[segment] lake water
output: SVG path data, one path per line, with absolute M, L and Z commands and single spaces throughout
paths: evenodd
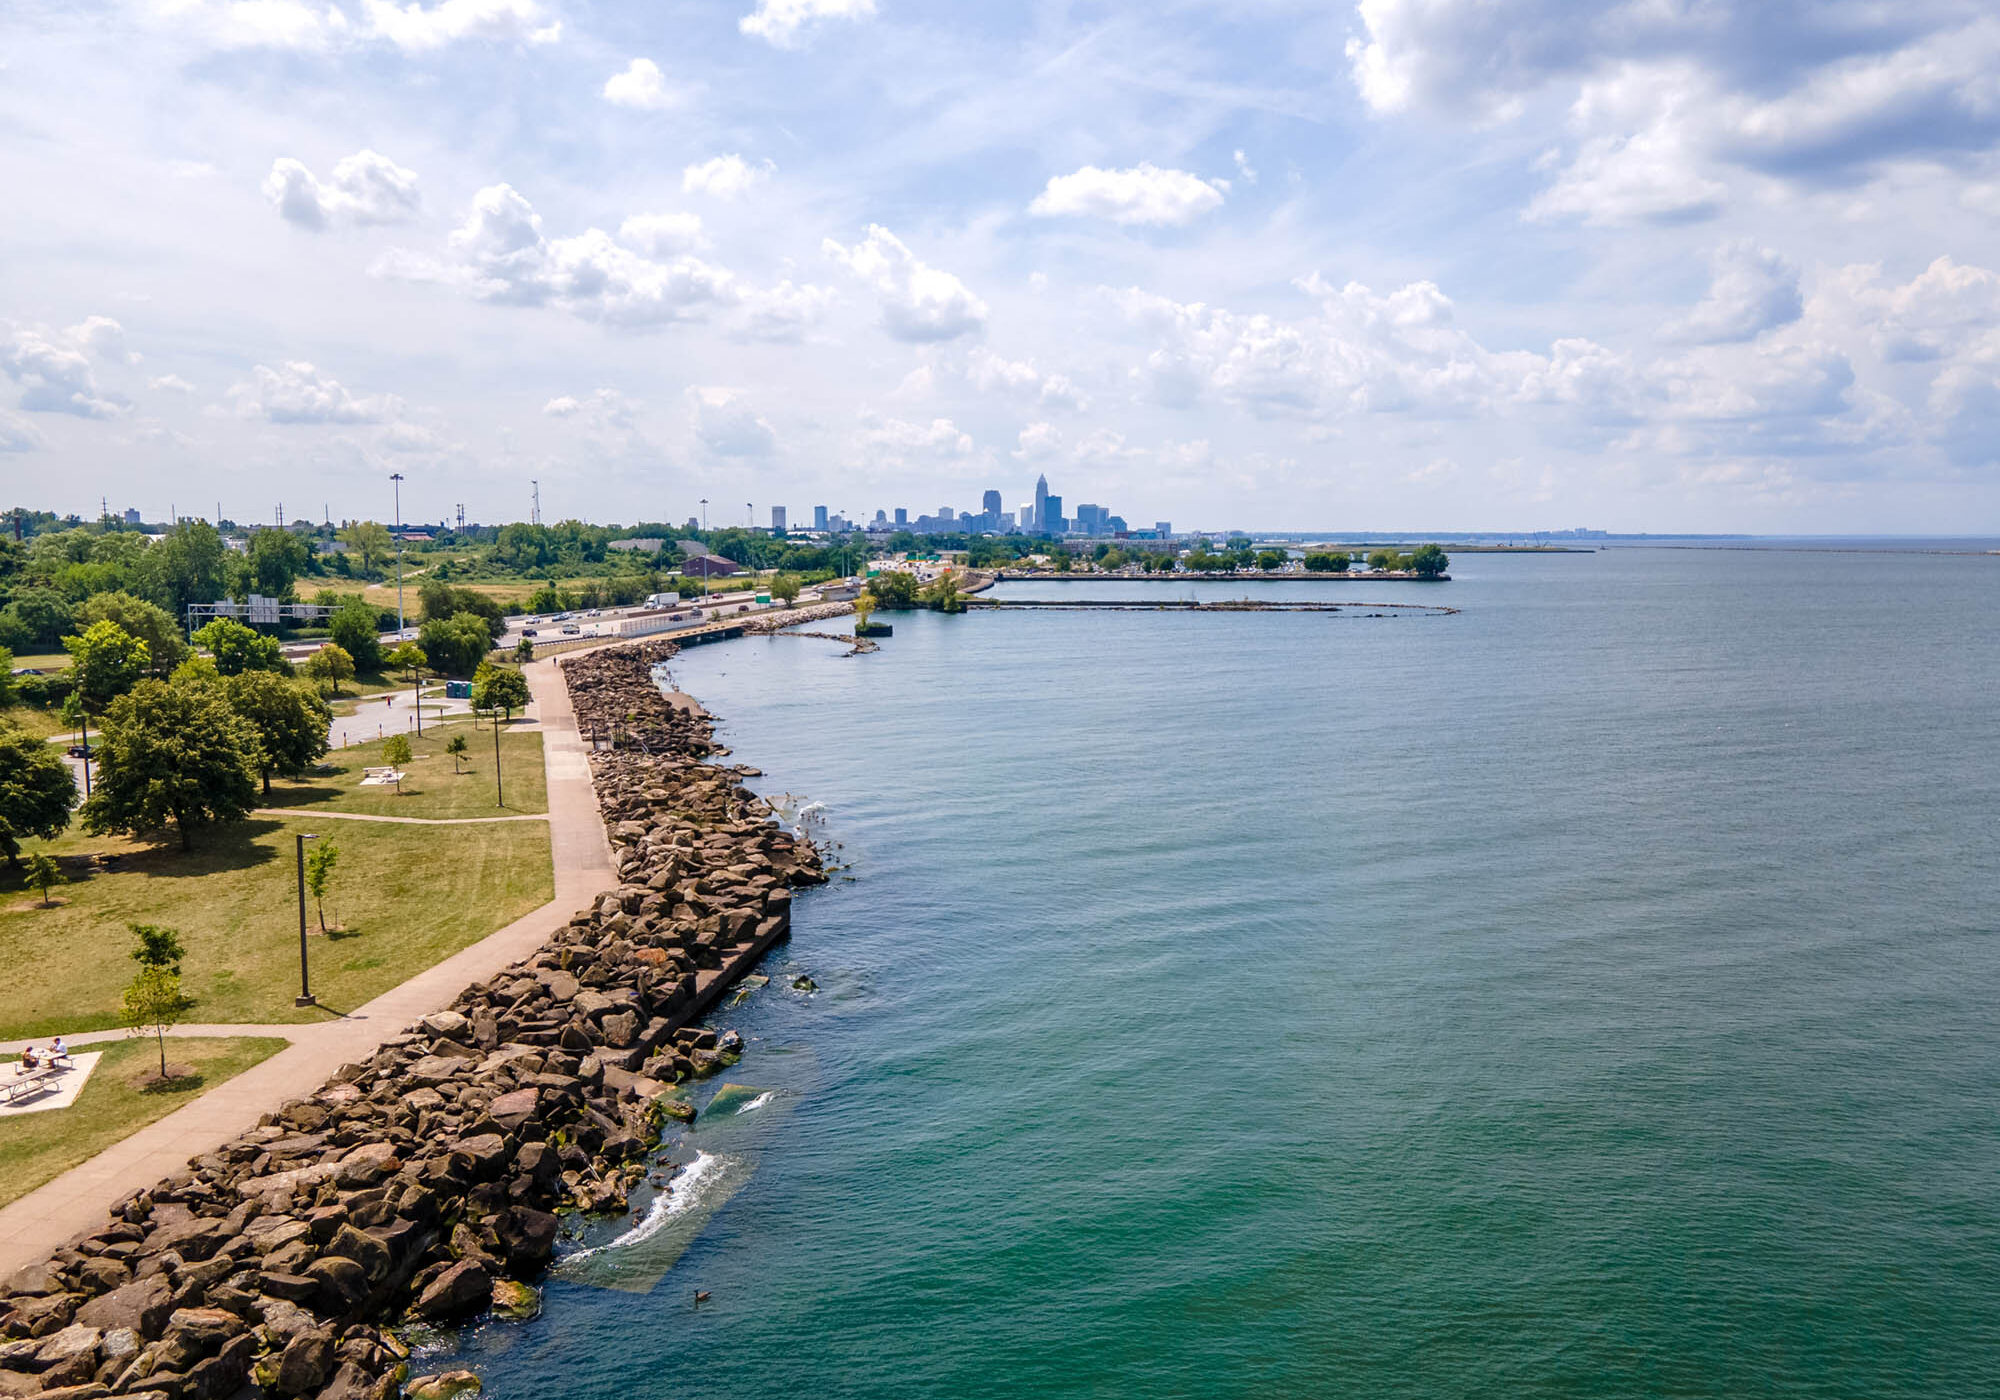
M 675 678 L 719 714 L 737 759 L 765 768 L 762 790 L 816 800 L 848 870 L 802 900 L 769 984 L 719 1020 L 752 1039 L 730 1099 L 673 1150 L 700 1165 L 635 1235 L 552 1279 L 540 1321 L 483 1327 L 425 1366 L 470 1361 L 501 1397 L 1558 1396 L 1968 1396 L 2000 1394 L 2000 942 L 1996 942 L 2000 559 L 1624 549 L 1592 555 L 1458 559 L 1449 585 L 1219 586 L 1184 593 L 1452 603 L 1457 617 L 1051 612 L 903 616 L 875 656 L 796 637 L 731 643 L 678 658 Z M 1104 584 L 1064 584 L 1048 597 L 1108 596 Z

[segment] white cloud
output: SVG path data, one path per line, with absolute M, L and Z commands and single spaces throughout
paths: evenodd
M 864 412 L 861 416 L 862 427 L 855 444 L 859 459 L 863 464 L 902 467 L 939 467 L 971 458 L 974 451 L 973 439 L 948 418 L 937 417 L 926 424 Z
M 681 105 L 685 100 L 685 94 L 668 86 L 662 71 L 653 60 L 635 56 L 625 70 L 608 79 L 602 89 L 603 97 L 615 105 L 642 110 L 661 111 Z
M 229 392 L 240 416 L 288 425 L 374 423 L 397 414 L 402 402 L 391 395 L 357 397 L 337 381 L 321 374 L 311 363 L 290 360 L 275 368 L 260 364 L 253 368 L 250 380 L 233 385 Z
M 988 305 L 952 274 L 926 265 L 886 228 L 870 224 L 865 240 L 848 249 L 830 238 L 823 242 L 823 251 L 877 291 L 885 329 L 895 338 L 916 342 L 944 341 L 982 330 L 989 313 Z
M 796 341 L 817 326 L 836 299 L 833 290 L 810 284 L 795 284 L 788 278 L 767 289 L 750 289 L 745 292 L 742 299 L 744 333 L 754 339 L 770 341 Z
M 718 387 L 691 387 L 686 391 L 696 439 L 713 454 L 729 457 L 768 457 L 777 448 L 777 435 L 769 422 L 736 390 Z
M 148 380 L 148 387 L 155 391 L 176 393 L 185 396 L 192 396 L 196 391 L 194 384 L 177 375 L 168 374 Z
M 977 348 L 967 360 L 966 380 L 983 393 L 1004 393 L 1017 398 L 1032 398 L 1044 407 L 1079 412 L 1089 407 L 1089 397 L 1063 374 L 1043 374 L 1032 362 L 1009 360 Z
M 707 245 L 700 217 L 690 212 L 640 213 L 626 218 L 620 225 L 619 236 L 622 241 L 655 258 L 700 250 Z
M 123 329 L 115 320 L 94 316 L 55 334 L 39 329 L 17 329 L 8 341 L 0 342 L 0 368 L 22 388 L 19 406 L 30 411 L 60 413 L 79 417 L 105 419 L 121 416 L 129 406 L 121 396 L 99 389 L 93 363 L 93 356 L 129 362 L 138 358 L 124 353 Z
M 44 440 L 40 432 L 27 420 L 5 410 L 0 410 L 0 453 L 19 453 L 34 450 L 42 445 Z
M 1132 169 L 1103 169 L 1088 165 L 1069 175 L 1051 178 L 1042 193 L 1031 203 L 1029 213 L 1043 217 L 1081 216 L 1109 219 L 1120 224 L 1183 225 L 1221 206 L 1228 183 L 1206 180 L 1186 171 L 1160 168 L 1144 161 Z
M 1723 245 L 1713 255 L 1711 287 L 1705 297 L 1688 315 L 1668 327 L 1670 337 L 1701 342 L 1747 341 L 1772 328 L 1796 321 L 1803 311 L 1798 268 L 1779 253 L 1744 239 Z
M 417 175 L 374 151 L 364 149 L 337 162 L 327 183 L 321 184 L 304 164 L 294 158 L 277 158 L 262 187 L 265 195 L 287 221 L 317 231 L 335 223 L 364 225 L 406 222 L 416 216 L 420 203 Z
M 1033 461 L 1045 460 L 1056 455 L 1062 447 L 1063 436 L 1059 430 L 1047 422 L 1037 422 L 1024 427 L 1018 435 L 1018 444 L 1012 455 L 1022 460 Z
M 757 9 L 739 21 L 739 29 L 744 34 L 761 39 L 778 47 L 790 47 L 796 44 L 804 32 L 830 20 L 861 20 L 871 18 L 876 14 L 875 0 L 758 0 Z
M 731 153 L 685 167 L 683 172 L 682 187 L 684 193 L 701 193 L 724 199 L 737 198 L 769 179 L 776 166 L 767 160 L 759 165 L 748 164 L 740 155 Z
M 1258 182 L 1258 173 L 1248 160 L 1245 152 L 1241 149 L 1236 149 L 1231 155 L 1240 177 L 1248 183 L 1253 185 Z
M 560 26 L 537 0 L 442 0 L 428 7 L 418 3 L 399 5 L 383 0 L 361 0 L 358 24 L 342 5 L 301 0 L 155 0 L 149 7 L 158 21 L 179 36 L 193 37 L 216 47 L 322 51 L 371 42 L 385 42 L 412 53 L 433 50 L 455 42 L 473 40 L 548 43 L 560 37 Z
M 545 416 L 556 417 L 572 417 L 582 408 L 579 400 L 572 396 L 565 395 L 553 398 L 546 402 L 541 411 Z
M 1687 65 L 1627 66 L 1605 79 L 1587 84 L 1572 110 L 1572 126 L 1586 134 L 1570 165 L 1528 206 L 1527 218 L 1542 219 L 1575 216 L 1594 226 L 1703 219 L 1720 210 L 1728 188 L 1702 172 L 1708 163 L 1702 141 L 1689 119 L 1715 99 L 1699 71 Z
M 655 261 L 618 245 L 609 234 L 594 227 L 572 237 L 548 239 L 532 204 L 504 183 L 478 191 L 465 222 L 449 236 L 447 260 L 397 250 L 376 263 L 377 275 L 460 286 L 481 300 L 508 305 L 555 305 L 587 320 L 628 328 L 640 328 L 700 319 L 716 306 L 735 303 L 741 294 L 730 272 L 687 255 Z
M 461 40 L 515 41 L 536 44 L 553 42 L 560 37 L 560 23 L 550 19 L 539 0 L 440 0 L 429 7 L 416 3 L 398 6 L 385 0 L 363 0 L 363 10 L 372 32 L 406 51 L 427 51 Z

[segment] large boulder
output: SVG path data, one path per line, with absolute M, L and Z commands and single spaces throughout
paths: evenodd
M 449 1321 L 473 1315 L 487 1308 L 492 1294 L 492 1280 L 486 1269 L 476 1260 L 466 1259 L 454 1264 L 432 1281 L 419 1298 L 414 1310 L 420 1317 L 433 1321 Z
M 461 1397 L 479 1395 L 483 1388 L 480 1378 L 472 1371 L 458 1370 L 418 1377 L 409 1382 L 405 1392 L 409 1400 L 457 1400 Z
M 295 1335 L 282 1351 L 275 1380 L 275 1388 L 281 1395 L 302 1396 L 318 1390 L 324 1384 L 333 1367 L 335 1340 L 330 1331 L 312 1330 Z
M 172 1310 L 173 1287 L 166 1274 L 156 1274 L 133 1281 L 88 1302 L 76 1314 L 79 1323 L 106 1331 L 122 1328 L 129 1329 L 150 1340 L 159 1337 Z

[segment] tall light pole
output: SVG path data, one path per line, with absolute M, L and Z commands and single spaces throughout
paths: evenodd
M 708 502 L 707 498 L 701 498 L 699 502 L 702 510 L 702 527 L 705 532 L 707 529 L 707 520 L 706 509 Z
M 404 478 L 401 473 L 394 473 L 390 478 L 394 484 L 397 544 L 398 641 L 402 642 L 405 626 L 403 587 L 403 554 L 402 525 L 400 511 L 400 483 Z
M 306 841 L 318 839 L 314 833 L 296 833 L 299 939 L 301 970 L 301 992 L 295 1000 L 295 1007 L 316 1006 L 316 998 L 309 990 L 309 968 L 307 946 L 307 917 L 305 872 L 303 848 Z

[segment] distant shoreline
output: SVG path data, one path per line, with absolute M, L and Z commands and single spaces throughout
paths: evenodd
M 1448 572 L 1428 578 L 1410 571 L 1322 572 L 1266 571 L 1146 573 L 1054 572 L 1027 571 L 1013 572 L 1002 570 L 993 577 L 993 584 L 1013 582 L 1056 582 L 1101 583 L 1106 580 L 1176 583 L 1191 581 L 1222 582 L 1270 581 L 1275 582 L 1397 582 L 1430 583 L 1451 581 Z

